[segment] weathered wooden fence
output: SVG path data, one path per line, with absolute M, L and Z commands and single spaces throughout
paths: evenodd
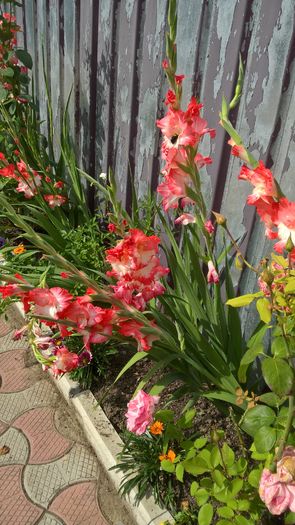
M 135 182 L 139 195 L 143 195 L 149 185 L 156 189 L 159 170 L 159 134 L 155 127 L 155 119 L 163 115 L 163 100 L 166 87 L 161 64 L 163 59 L 166 24 L 167 0 L 24 0 L 23 8 L 17 8 L 18 21 L 24 27 L 23 42 L 34 59 L 34 75 L 42 120 L 47 120 L 42 54 L 53 104 L 54 122 L 57 133 L 60 127 L 61 112 L 72 88 L 70 112 L 72 130 L 81 164 L 93 177 L 110 167 L 114 168 L 121 196 L 129 205 L 130 193 L 130 173 L 134 174 Z M 212 155 L 214 161 L 204 179 L 208 202 L 214 210 L 221 210 L 227 217 L 235 238 L 249 231 L 244 242 L 250 259 L 255 262 L 262 256 L 266 243 L 259 220 L 254 220 L 253 209 L 243 208 L 249 189 L 247 184 L 237 180 L 239 162 L 230 156 L 230 148 L 226 146 L 227 138 L 223 130 L 218 124 L 222 94 L 231 99 L 237 76 L 238 63 L 240 51 L 245 65 L 244 91 L 239 107 L 233 116 L 239 131 L 249 144 L 254 155 L 262 159 L 273 171 L 290 198 L 295 198 L 294 170 L 295 158 L 294 127 L 295 105 L 294 30 L 295 0 L 179 0 L 177 37 L 178 49 L 178 73 L 185 73 L 184 96 L 186 102 L 192 93 L 197 95 L 204 104 L 204 115 L 211 127 L 217 128 L 216 140 L 210 144 L 204 140 L 201 150 Z M 241 282 L 249 291 L 255 282 L 245 273 Z

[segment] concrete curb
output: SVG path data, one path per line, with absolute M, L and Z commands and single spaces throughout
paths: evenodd
M 73 409 L 89 443 L 93 449 L 99 461 L 105 469 L 109 478 L 117 491 L 123 478 L 123 474 L 114 470 L 109 471 L 117 462 L 117 454 L 121 452 L 123 442 L 90 391 L 82 391 L 79 386 L 78 382 L 72 381 L 67 374 L 61 378 L 55 379 L 49 374 L 52 380 L 66 401 Z M 125 505 L 130 513 L 133 517 L 137 525 L 159 525 L 163 522 L 168 521 L 174 522 L 169 512 L 162 509 L 156 504 L 153 497 L 145 498 L 140 502 L 138 506 L 135 505 L 135 493 L 134 489 L 130 494 L 130 498 L 123 501 Z M 14 303 L 12 306 L 14 311 L 23 322 L 24 316 L 24 312 L 20 303 Z

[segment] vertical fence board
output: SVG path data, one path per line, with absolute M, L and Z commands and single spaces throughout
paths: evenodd
M 139 107 L 138 116 L 137 135 L 135 138 L 134 150 L 135 160 L 134 180 L 139 199 L 146 194 L 151 182 L 154 160 L 157 155 L 159 138 L 159 134 L 156 128 L 155 122 L 158 117 L 159 110 L 163 101 L 161 88 L 164 76 L 162 70 L 161 65 L 164 55 L 165 21 L 167 6 L 165 1 L 155 3 L 153 0 L 147 0 L 145 8 L 145 20 L 142 38 L 141 52 L 141 56 L 136 58 L 140 63 Z
M 25 47 L 24 46 L 24 34 L 23 30 L 24 24 L 23 8 L 19 6 L 16 6 L 15 9 L 16 23 L 21 27 L 22 31 L 18 32 L 17 35 L 17 46 L 21 48 Z
M 38 104 L 41 123 L 41 131 L 44 135 L 48 135 L 48 120 L 47 103 L 46 86 L 44 77 L 44 73 L 48 76 L 48 66 L 47 55 L 48 50 L 47 33 L 48 29 L 47 24 L 47 11 L 46 0 L 38 0 L 36 7 L 36 17 L 38 21 L 37 30 L 38 31 L 37 38 L 37 55 L 36 59 L 37 69 L 37 74 L 36 81 L 39 87 L 38 94 Z
M 127 181 L 130 170 L 130 145 L 131 117 L 132 107 L 136 102 L 134 95 L 134 84 L 137 80 L 136 76 L 137 74 L 136 69 L 137 65 L 135 44 L 138 30 L 137 24 L 142 6 L 141 0 L 128 2 L 121 2 L 118 13 L 118 32 L 116 45 L 117 57 L 117 73 L 115 103 L 115 124 L 114 141 L 113 145 L 114 149 L 113 165 L 116 174 L 118 185 L 118 198 L 122 198 L 126 195 Z M 133 114 L 133 119 L 138 116 Z
M 108 129 L 110 125 L 109 116 L 112 111 L 112 98 L 111 94 L 114 87 L 112 80 L 114 72 L 113 40 L 114 39 L 113 28 L 114 30 L 115 2 L 112 0 L 106 0 L 99 3 L 99 22 L 97 50 L 97 84 L 96 88 L 97 92 L 96 105 L 96 173 L 106 172 L 108 168 L 108 160 L 109 136 Z
M 32 72 L 35 90 L 35 94 L 38 101 L 39 98 L 39 92 L 38 69 L 38 62 L 37 41 L 36 12 L 36 4 L 35 0 L 26 0 L 25 9 L 25 26 L 26 44 L 28 52 L 31 54 L 33 61 L 33 70 Z
M 69 124 L 72 137 L 74 139 L 75 121 L 75 49 L 76 35 L 75 31 L 76 7 L 75 3 L 73 2 L 64 1 L 63 10 L 63 22 L 64 42 L 63 54 L 64 70 L 62 91 L 63 89 L 63 101 L 66 103 L 70 95 L 68 115 L 69 117 Z
M 57 161 L 60 151 L 60 142 L 61 120 L 62 109 L 61 96 L 61 76 L 60 61 L 59 20 L 59 4 L 58 0 L 49 0 L 49 17 L 50 37 L 48 41 L 50 57 L 50 69 L 48 81 L 49 81 L 52 106 L 53 130 L 53 137 L 54 153 Z
M 79 151 L 80 164 L 82 168 L 88 170 L 89 158 L 89 119 L 90 97 L 90 84 L 91 62 L 92 22 L 92 12 L 93 0 L 89 0 L 87 3 L 81 2 L 80 23 L 80 50 L 79 54 L 80 64 L 76 64 L 80 69 L 79 99 L 80 117 L 80 153 Z

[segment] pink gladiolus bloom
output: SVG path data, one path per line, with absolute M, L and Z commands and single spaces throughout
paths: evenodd
M 219 283 L 219 276 L 214 265 L 212 261 L 209 261 L 208 263 L 208 267 L 207 282 L 216 284 Z
M 52 288 L 36 288 L 28 293 L 28 297 L 30 302 L 34 303 L 34 313 L 39 316 L 49 317 L 57 320 L 62 311 L 66 309 L 69 304 L 72 300 L 73 296 L 66 290 L 57 286 Z
M 285 198 L 281 198 L 279 202 L 278 212 L 277 217 L 278 237 L 285 243 L 287 242 L 290 236 L 294 245 L 295 245 L 295 202 L 291 202 Z
M 18 179 L 18 177 L 15 173 L 15 167 L 13 164 L 9 164 L 3 168 L 0 169 L 0 175 L 7 178 L 11 178 Z M 2 158 L 1 160 L 3 160 Z
M 61 181 L 57 181 L 59 182 L 54 183 L 54 187 L 58 189 L 62 189 L 64 187 L 64 183 Z
M 16 21 L 16 17 L 7 12 L 6 12 L 2 14 L 3 18 L 7 20 L 8 22 L 12 23 Z
M 258 167 L 253 170 L 245 166 L 242 167 L 240 172 L 239 179 L 248 180 L 254 187 L 253 193 L 248 197 L 247 202 L 249 204 L 255 204 L 257 200 L 262 199 L 269 203 L 269 197 L 273 198 L 277 198 L 278 196 L 277 190 L 274 178 L 270 170 L 265 167 L 261 160 Z
M 175 224 L 181 224 L 185 226 L 191 223 L 195 223 L 196 221 L 196 219 L 194 215 L 188 213 L 184 213 L 175 220 Z
M 181 85 L 185 77 L 185 75 L 175 75 L 175 80 L 176 84 Z
M 116 232 L 116 228 L 115 224 L 111 223 L 109 223 L 108 226 L 108 230 L 110 233 L 114 233 Z
M 65 196 L 60 195 L 56 194 L 57 195 L 50 194 L 48 195 L 44 195 L 44 199 L 48 204 L 50 208 L 60 207 L 61 205 L 65 204 L 67 200 Z
M 128 409 L 126 414 L 127 422 L 127 429 L 137 435 L 142 435 L 146 430 L 151 423 L 153 419 L 153 414 L 155 409 L 155 405 L 159 402 L 159 396 L 152 396 L 146 393 L 141 389 L 134 398 L 127 405 Z
M 191 180 L 189 175 L 184 173 L 180 170 L 170 170 L 169 175 L 167 175 L 162 183 L 158 185 L 157 191 L 163 197 L 162 203 L 165 211 L 167 211 L 171 208 L 177 208 L 179 205 L 179 200 L 186 198 L 187 186 L 191 186 Z
M 22 159 L 16 164 L 18 171 L 21 175 L 16 178 L 19 182 L 16 191 L 25 193 L 25 198 L 29 199 L 33 197 L 37 193 L 37 189 L 41 184 L 42 177 L 35 171 L 31 169 L 31 172 Z
M 77 368 L 79 360 L 79 356 L 75 353 L 70 352 L 65 346 L 60 348 L 56 351 L 56 359 L 53 364 L 52 369 L 54 375 L 59 375 L 63 373 L 69 372 Z
M 157 340 L 158 336 L 155 334 L 144 334 L 140 331 L 145 325 L 133 319 L 126 320 L 120 321 L 119 333 L 126 337 L 131 337 L 135 339 L 138 343 L 138 351 L 150 351 L 153 341 Z M 150 324 L 151 328 L 156 326 L 155 322 L 151 322 Z
M 113 328 L 113 324 L 115 316 L 115 311 L 111 309 L 106 309 L 91 305 L 90 296 L 83 296 L 72 302 L 59 315 L 59 319 L 65 319 L 72 321 L 74 329 L 83 336 L 83 343 L 88 350 L 91 343 L 101 343 L 106 341 L 111 336 Z
M 173 106 L 173 105 L 176 101 L 176 96 L 173 90 L 169 89 L 166 95 L 165 101 L 165 105 L 169 105 Z
M 211 220 L 207 220 L 204 224 L 204 227 L 209 234 L 212 235 L 210 234 L 214 233 L 215 229 Z
M 215 131 L 207 129 L 207 122 L 199 116 L 199 112 L 202 105 L 197 103 L 195 98 L 193 96 L 186 111 L 172 109 L 170 107 L 165 117 L 157 121 L 157 125 L 161 130 L 164 136 L 166 146 L 178 148 L 180 146 L 197 145 L 201 138 L 205 133 L 209 133 L 212 137 Z

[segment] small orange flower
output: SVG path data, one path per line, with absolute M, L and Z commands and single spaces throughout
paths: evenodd
M 169 449 L 167 454 L 161 455 L 159 457 L 160 461 L 167 460 L 173 463 L 176 457 L 176 455 L 174 451 L 170 449 Z
M 161 435 L 163 433 L 164 427 L 163 423 L 159 421 L 155 421 L 150 427 L 150 430 L 151 434 L 156 435 Z
M 23 244 L 24 243 L 22 243 L 17 246 L 17 247 L 13 249 L 13 252 L 15 255 L 24 253 L 26 250 Z

